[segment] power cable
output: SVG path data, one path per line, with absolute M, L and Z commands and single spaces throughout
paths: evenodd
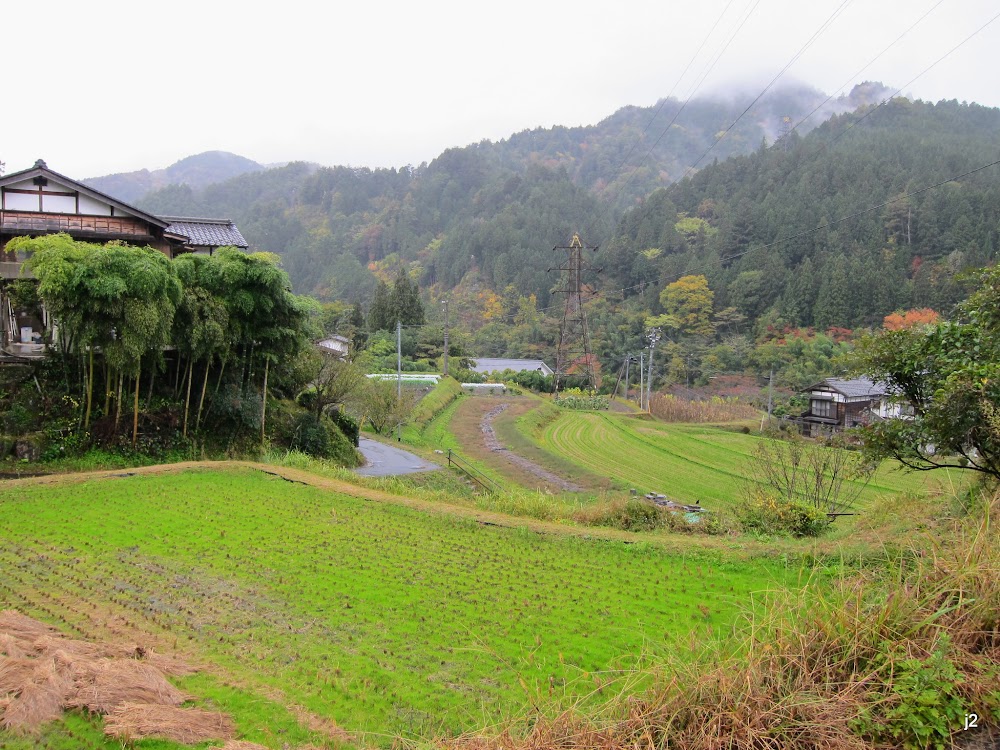
M 759 5 L 762 0 L 756 0 L 752 6 L 748 5 L 741 20 L 739 20 L 722 48 L 706 68 L 700 78 L 683 103 L 643 157 L 642 161 L 647 160 L 659 143 L 676 122 L 680 115 L 690 102 L 734 40 Z M 629 174 L 608 204 L 605 213 L 609 213 L 620 198 L 633 176 L 638 170 L 638 164 Z
M 861 117 L 852 123 L 833 139 L 828 145 L 832 146 L 848 132 L 884 106 L 908 87 L 976 36 L 993 23 L 1000 17 L 1000 13 L 998 13 L 965 39 L 942 56 L 897 90 L 877 106 L 870 109 Z
M 681 179 L 685 177 L 700 164 L 703 159 L 717 146 L 750 110 L 774 85 L 784 74 L 843 12 L 853 0 L 844 0 L 804 45 L 774 77 L 736 119 L 733 123 L 724 130 L 709 147 L 685 172 Z
M 857 72 L 851 76 L 832 93 L 816 107 L 791 128 L 790 132 L 795 130 L 814 115 L 818 111 L 828 103 L 838 94 L 852 82 L 858 80 L 864 73 L 867 70 L 894 46 L 907 35 L 929 15 L 946 0 L 938 0 L 938 2 L 927 11 L 893 41 Z
M 634 141 L 628 152 L 618 166 L 608 184 L 613 184 L 634 152 L 639 143 L 645 136 L 656 119 L 660 114 L 672 95 L 708 42 L 717 27 L 735 0 L 730 0 L 712 26 L 699 47 L 692 56 L 687 65 L 678 77 L 670 91 L 661 101 L 643 131 Z

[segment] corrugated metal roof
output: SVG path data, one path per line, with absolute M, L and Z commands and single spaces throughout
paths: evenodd
M 191 246 L 217 247 L 230 246 L 247 248 L 248 244 L 234 223 L 227 219 L 215 219 L 176 217 L 161 217 L 170 223 L 166 231 L 187 237 Z
M 511 370 L 515 372 L 540 370 L 546 375 L 554 374 L 552 369 L 541 360 L 494 358 L 477 358 L 474 362 L 473 371 L 481 373 L 496 372 L 501 372 L 505 370 Z

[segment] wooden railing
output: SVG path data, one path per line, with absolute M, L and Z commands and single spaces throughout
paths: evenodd
M 133 217 L 118 217 L 69 214 L 65 215 L 46 213 L 10 211 L 1 211 L 0 216 L 0 231 L 7 233 L 23 233 L 28 234 L 58 232 L 92 233 L 96 235 L 107 235 L 137 237 L 151 237 L 147 223 Z

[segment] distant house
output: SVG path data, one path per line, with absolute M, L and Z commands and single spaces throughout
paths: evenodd
M 32 277 L 24 266 L 25 259 L 6 249 L 11 239 L 22 236 L 35 237 L 64 232 L 76 240 L 100 244 L 115 240 L 138 246 L 148 246 L 170 257 L 192 252 L 212 254 L 219 247 L 229 244 L 246 250 L 248 243 L 230 220 L 155 216 L 48 168 L 44 161 L 38 160 L 32 168 L 0 177 L 0 322 L 0 353 L 21 357 L 42 356 L 44 349 L 41 340 L 50 323 L 44 311 L 40 317 L 15 309 L 5 291 L 4 280 Z
M 478 373 L 502 372 L 508 370 L 515 372 L 528 371 L 537 371 L 547 376 L 555 374 L 553 370 L 541 360 L 494 358 L 476 358 L 472 370 Z
M 890 403 L 886 387 L 862 376 L 854 379 L 828 378 L 801 391 L 809 396 L 809 409 L 799 417 L 803 434 L 815 436 L 865 424 L 871 421 L 873 415 L 883 418 L 898 416 L 898 410 Z
M 317 342 L 316 346 L 322 350 L 344 359 L 349 356 L 350 345 L 351 341 L 347 338 L 339 335 L 334 335 Z

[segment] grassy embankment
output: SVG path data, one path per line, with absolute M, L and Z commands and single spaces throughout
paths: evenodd
M 428 514 L 391 502 L 372 502 L 240 469 L 192 471 L 81 480 L 64 479 L 26 480 L 0 486 L 0 569 L 0 607 L 12 607 L 88 639 L 114 637 L 110 622 L 162 649 L 180 651 L 209 666 L 205 673 L 180 680 L 180 686 L 234 716 L 241 736 L 275 748 L 307 742 L 333 747 L 337 741 L 303 727 L 296 711 L 332 721 L 369 743 L 388 744 L 394 736 L 415 738 L 478 729 L 545 704 L 603 700 L 617 676 L 669 651 L 690 650 L 690 645 L 728 628 L 752 592 L 793 582 L 797 573 L 777 561 L 728 559 L 716 553 L 671 554 L 658 546 L 595 540 L 486 525 L 444 513 Z M 50 747 L 115 747 L 99 737 L 98 722 L 74 715 L 53 730 Z M 36 745 L 0 732 L 0 746 L 22 749 Z
M 699 503 L 710 508 L 726 508 L 739 498 L 741 485 L 751 479 L 747 461 L 761 437 L 713 425 L 670 424 L 599 412 L 567 412 L 535 431 L 525 422 L 524 433 L 536 440 L 541 447 L 561 455 L 592 472 L 603 473 L 640 490 L 661 492 L 683 503 Z M 861 495 L 861 502 L 869 502 L 876 497 L 926 490 L 928 482 L 959 481 L 947 473 L 929 480 L 927 475 L 903 472 L 886 463 Z

